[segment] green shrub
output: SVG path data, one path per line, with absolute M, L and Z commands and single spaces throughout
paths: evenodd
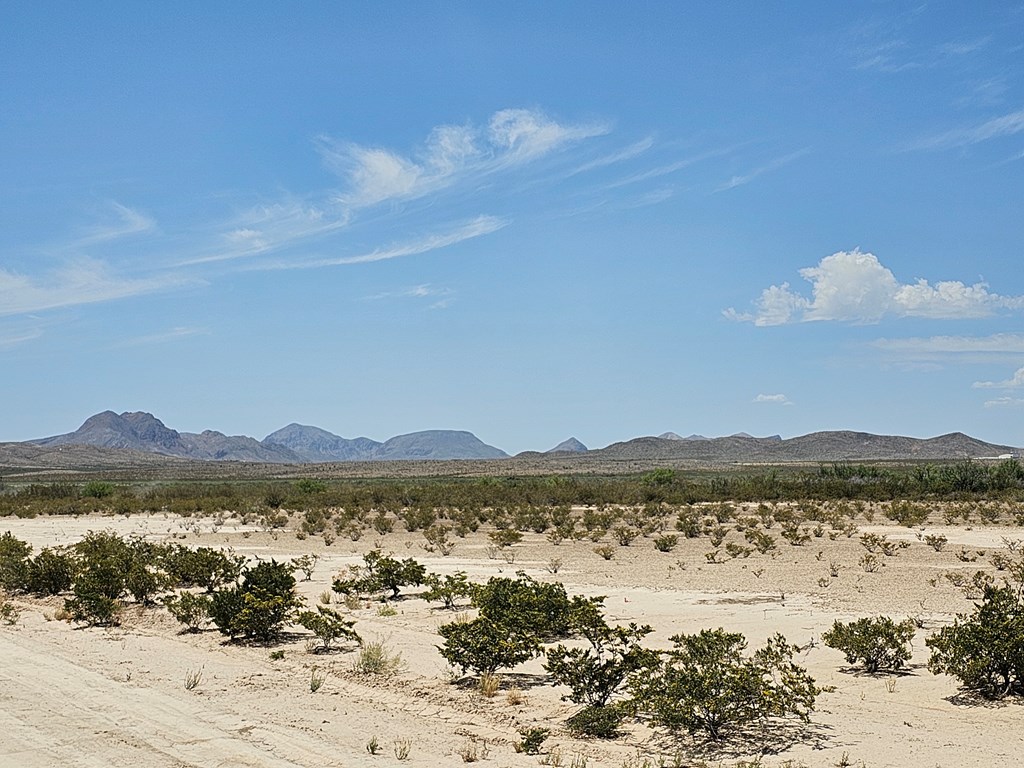
M 7 531 L 0 536 L 0 588 L 12 592 L 24 591 L 27 586 L 29 563 L 29 559 L 32 549 L 31 545 L 15 537 L 11 532 Z
M 209 619 L 212 601 L 208 595 L 199 595 L 188 592 L 183 592 L 178 595 L 165 598 L 163 602 L 172 616 L 186 627 L 186 631 L 194 633 L 200 632 Z
M 240 587 L 236 586 L 221 589 L 214 592 L 211 596 L 211 602 L 209 608 L 209 616 L 212 622 L 222 634 L 229 635 L 233 640 L 240 630 L 235 626 L 235 617 L 240 614 L 244 606 L 244 593 Z
M 585 598 L 578 596 L 569 598 L 563 584 L 539 582 L 519 571 L 516 578 L 493 577 L 474 591 L 473 604 L 480 609 L 480 615 L 499 625 L 524 633 L 533 635 L 542 641 L 555 640 L 571 636 L 581 627 L 600 620 L 600 606 L 604 598 Z
M 1009 585 L 1001 587 L 987 585 L 984 589 L 982 599 L 971 615 L 960 614 L 953 625 L 944 628 L 925 641 L 931 652 L 928 668 L 935 674 L 945 673 L 956 677 L 968 691 L 975 692 L 986 698 L 996 699 L 1011 695 L 1024 695 L 1024 605 L 1019 587 Z
M 27 590 L 35 594 L 44 595 L 57 595 L 70 590 L 75 574 L 75 563 L 73 558 L 64 551 L 48 548 L 44 548 L 29 562 L 27 578 Z
M 473 584 L 469 581 L 465 572 L 459 571 L 454 574 L 450 574 L 443 577 L 437 574 L 430 574 L 424 579 L 428 589 L 423 592 L 421 597 L 429 602 L 441 601 L 446 609 L 454 609 L 458 600 L 462 598 L 469 598 L 473 593 Z
M 112 532 L 89 532 L 84 538 L 73 546 L 72 550 L 77 560 L 76 568 L 78 572 L 74 589 L 77 596 L 81 591 L 78 582 L 85 580 L 85 589 L 94 590 L 113 600 L 119 599 L 129 593 L 140 603 L 150 603 L 154 595 L 167 588 L 167 580 L 159 564 L 164 550 L 159 546 L 138 538 L 124 539 Z
M 65 600 L 65 610 L 73 620 L 83 622 L 90 626 L 108 626 L 117 624 L 121 610 L 119 598 L 123 591 L 124 577 L 114 566 L 107 564 L 97 564 L 79 573 L 73 585 L 73 596 Z
M 22 610 L 20 607 L 9 600 L 6 594 L 0 591 L 0 623 L 8 626 L 12 626 L 16 625 L 20 617 Z
M 283 627 L 291 620 L 294 610 L 302 604 L 295 592 L 295 581 L 290 564 L 281 563 L 271 560 L 243 570 L 240 586 L 221 589 L 214 593 L 209 615 L 219 630 L 233 639 L 239 636 L 268 643 L 278 638 Z
M 303 478 L 296 481 L 295 485 L 296 489 L 305 494 L 313 494 L 325 492 L 327 488 L 326 483 L 322 480 L 307 478 Z
M 653 543 L 656 549 L 661 552 L 669 552 L 676 547 L 678 540 L 678 536 L 671 534 L 667 534 L 655 538 Z
M 292 567 L 303 572 L 305 581 L 310 581 L 316 565 L 320 558 L 318 554 L 314 553 L 308 553 L 296 558 L 292 562 Z
M 116 489 L 112 483 L 104 481 L 90 481 L 83 486 L 80 493 L 81 497 L 100 499 L 107 498 L 113 495 Z
M 514 528 L 509 527 L 505 528 L 499 528 L 488 534 L 491 541 L 497 546 L 503 548 L 512 546 L 522 540 L 522 533 Z
M 520 730 L 521 740 L 518 744 L 514 745 L 517 752 L 521 752 L 528 755 L 535 755 L 539 754 L 541 746 L 546 739 L 549 733 L 549 729 L 532 727 Z
M 342 638 L 350 640 L 358 644 L 363 643 L 360 637 L 352 628 L 356 622 L 348 620 L 335 610 L 318 604 L 315 611 L 304 611 L 299 613 L 296 618 L 297 623 L 313 633 L 321 642 L 320 650 L 324 652 L 330 651 L 337 640 Z
M 364 555 L 366 576 L 347 580 L 335 580 L 332 589 L 342 594 L 349 594 L 390 592 L 392 598 L 397 597 L 402 586 L 420 586 L 426 577 L 426 568 L 411 557 L 401 561 L 389 556 L 383 556 L 378 548 Z
M 912 620 L 896 623 L 890 617 L 880 617 L 874 618 L 863 618 L 850 623 L 834 622 L 833 627 L 822 635 L 822 641 L 828 646 L 843 652 L 849 664 L 862 663 L 867 672 L 872 674 L 882 671 L 894 671 L 900 669 L 911 656 L 911 645 L 915 632 L 915 626 Z
M 914 527 L 922 525 L 927 521 L 929 514 L 926 506 L 908 501 L 893 501 L 888 506 L 884 513 L 887 518 L 907 527 Z
M 806 721 L 820 691 L 806 671 L 792 662 L 794 648 L 779 634 L 751 656 L 745 656 L 746 641 L 743 635 L 719 630 L 704 630 L 697 635 L 676 635 L 671 638 L 675 648 L 665 653 L 661 663 L 648 674 L 635 676 L 631 683 L 635 705 L 650 716 L 653 723 L 675 731 L 683 729 L 692 734 L 703 733 L 716 742 L 756 724 L 765 724 L 770 718 L 794 716 Z
M 240 574 L 245 558 L 207 547 L 190 548 L 179 545 L 167 547 L 164 556 L 164 565 L 174 584 L 179 587 L 200 587 L 210 592 L 223 585 L 235 582 Z
M 479 675 L 492 674 L 498 669 L 513 667 L 540 654 L 541 646 L 536 636 L 528 632 L 497 623 L 483 615 L 471 621 L 462 621 L 441 625 L 438 630 L 445 642 L 438 650 L 451 665 L 460 667 L 463 673 L 471 669 Z
M 752 544 L 760 554 L 766 554 L 776 548 L 776 539 L 771 535 L 763 531 L 756 529 L 749 529 L 744 532 L 744 536 L 748 543 Z
M 605 739 L 612 739 L 618 737 L 621 733 L 620 727 L 626 715 L 626 709 L 617 703 L 601 706 L 586 706 L 570 717 L 566 721 L 567 728 L 571 734 L 577 737 L 589 737 Z
M 583 631 L 590 644 L 590 648 L 571 648 L 561 645 L 547 651 L 544 667 L 558 685 L 568 686 L 571 691 L 562 698 L 593 707 L 604 707 L 634 673 L 657 663 L 657 654 L 640 646 L 641 639 L 654 630 L 650 626 L 631 624 L 627 627 L 609 627 L 602 622 Z

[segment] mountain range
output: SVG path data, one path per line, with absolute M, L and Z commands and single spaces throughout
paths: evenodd
M 370 462 L 411 460 L 508 459 L 508 453 L 481 441 L 469 431 L 431 430 L 395 436 L 381 443 L 366 437 L 344 438 L 317 427 L 291 423 L 260 440 L 247 436 L 230 436 L 209 429 L 200 433 L 177 432 L 149 413 L 105 411 L 90 417 L 75 432 L 3 446 L 9 450 L 18 445 L 43 447 L 86 446 L 203 461 L 230 461 L 293 464 L 337 462 Z M 981 441 L 959 432 L 926 439 L 848 431 L 824 431 L 787 439 L 776 435 L 758 438 L 745 433 L 713 438 L 695 434 L 685 438 L 671 431 L 656 437 L 641 437 L 592 450 L 573 437 L 542 453 L 524 452 L 521 457 L 563 457 L 586 456 L 596 459 L 662 461 L 689 460 L 713 462 L 767 462 L 902 459 L 937 460 L 1021 455 L 1020 449 Z
M 248 436 L 228 436 L 212 430 L 195 433 L 179 432 L 169 428 L 153 415 L 145 412 L 124 412 L 105 411 L 88 418 L 75 432 L 29 441 L 43 447 L 81 445 L 154 453 L 197 460 L 240 461 L 270 463 L 298 463 L 352 461 L 485 459 L 507 458 L 508 454 L 479 440 L 471 432 L 450 430 L 431 430 L 396 436 L 382 443 L 365 437 L 346 439 L 316 427 L 292 424 L 272 433 L 261 441 Z

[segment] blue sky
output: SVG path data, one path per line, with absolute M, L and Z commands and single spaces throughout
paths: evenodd
M 1024 7 L 1023 3 L 618 3 L 128 3 L 8 4 L 0 28 L 0 441 L 67 432 L 97 410 L 148 410 L 178 430 L 263 435 L 293 421 L 377 439 L 426 428 L 466 429 L 509 452 L 548 448 L 572 434 L 593 447 L 662 431 L 798 435 L 821 429 L 850 429 L 925 437 L 953 431 L 1024 446 Z

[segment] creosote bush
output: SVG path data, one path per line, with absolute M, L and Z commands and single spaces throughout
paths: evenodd
M 876 618 L 864 618 L 848 623 L 835 621 L 832 628 L 822 635 L 822 641 L 828 646 L 843 652 L 848 663 L 852 664 L 861 663 L 868 673 L 889 672 L 899 670 L 911 656 L 911 645 L 916 629 L 913 621 L 894 622 L 891 618 L 881 616 Z
M 455 609 L 457 600 L 471 597 L 473 593 L 473 587 L 465 572 L 459 571 L 454 574 L 450 574 L 443 576 L 436 574 L 429 574 L 423 579 L 428 588 L 420 595 L 427 602 L 441 601 L 446 609 Z
M 7 531 L 0 536 L 0 588 L 10 592 L 25 591 L 28 578 L 28 564 L 32 549 L 31 545 L 15 537 L 11 532 Z
M 575 703 L 602 708 L 623 687 L 630 676 L 639 671 L 657 665 L 657 654 L 640 646 L 640 640 L 653 631 L 652 627 L 635 625 L 608 627 L 601 618 L 579 632 L 589 641 L 590 648 L 558 646 L 547 651 L 544 667 L 556 684 L 570 687 L 570 692 L 562 697 Z
M 243 570 L 240 585 L 218 590 L 213 594 L 210 615 L 218 630 L 234 639 L 238 637 L 266 642 L 272 641 L 278 638 L 285 625 L 291 621 L 294 611 L 302 604 L 295 592 L 295 581 L 290 564 L 271 560 Z
M 959 679 L 965 689 L 991 699 L 997 699 L 1012 695 L 1024 695 L 1024 608 L 1020 584 L 1008 584 L 1001 587 L 985 585 L 981 600 L 970 615 L 960 614 L 953 625 L 944 628 L 925 641 L 931 651 L 928 667 L 934 674 L 947 673 Z
M 166 597 L 163 602 L 172 616 L 186 627 L 186 631 L 193 633 L 199 633 L 209 619 L 210 611 L 212 602 L 210 597 L 206 595 L 199 595 L 189 592 L 183 592 L 177 595 Z
M 523 630 L 497 623 L 485 616 L 480 616 L 470 621 L 457 621 L 442 625 L 437 629 L 445 643 L 438 648 L 442 656 L 451 664 L 458 667 L 465 673 L 470 670 L 478 675 L 493 674 L 497 669 L 513 667 L 538 655 L 541 649 L 540 643 L 536 636 Z
M 621 725 L 628 713 L 628 708 L 621 703 L 616 703 L 601 705 L 589 705 L 585 706 L 566 720 L 566 726 L 570 733 L 577 737 L 587 737 L 605 739 L 613 739 L 622 734 Z
M 364 555 L 364 574 L 352 579 L 337 579 L 333 584 L 334 591 L 344 594 L 384 593 L 382 599 L 399 597 L 401 587 L 422 585 L 426 576 L 426 567 L 411 558 L 399 560 L 390 556 L 383 555 L 379 549 L 375 549 Z
M 580 627 L 600 619 L 600 606 L 605 598 L 568 597 L 563 583 L 557 582 L 540 582 L 520 571 L 514 579 L 503 577 L 493 577 L 473 591 L 472 602 L 479 610 L 481 615 L 500 625 L 530 633 L 545 642 L 567 637 L 576 633 Z
M 601 620 L 599 606 L 603 598 L 568 597 L 562 583 L 542 583 L 519 571 L 515 579 L 494 577 L 472 590 L 472 602 L 479 610 L 478 617 L 470 621 L 458 621 L 443 625 L 438 630 L 445 642 L 439 649 L 444 659 L 464 672 L 471 670 L 477 674 L 493 674 L 497 669 L 513 667 L 540 654 L 542 642 L 568 637 L 578 631 L 578 627 Z
M 317 605 L 315 611 L 302 611 L 296 617 L 296 622 L 314 634 L 321 642 L 320 651 L 325 652 L 332 650 L 336 641 L 340 639 L 347 639 L 361 646 L 362 640 L 353 628 L 355 621 L 344 618 L 338 611 L 322 605 Z
M 631 684 L 635 706 L 650 717 L 654 724 L 695 734 L 701 733 L 716 742 L 756 724 L 763 724 L 771 718 L 795 717 L 806 721 L 820 691 L 806 670 L 791 661 L 795 649 L 780 634 L 770 638 L 766 645 L 751 655 L 744 655 L 746 641 L 743 635 L 719 630 L 702 630 L 696 635 L 677 635 L 670 638 L 675 647 L 665 653 L 660 663 L 651 673 L 634 677 Z

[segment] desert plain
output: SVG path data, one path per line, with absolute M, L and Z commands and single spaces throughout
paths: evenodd
M 870 503 L 847 532 L 808 527 L 809 540 L 795 546 L 780 536 L 772 553 L 709 559 L 709 539 L 680 537 L 672 551 L 657 551 L 648 535 L 621 546 L 609 532 L 601 541 L 568 538 L 554 544 L 546 535 L 526 531 L 520 543 L 497 549 L 485 526 L 459 539 L 447 556 L 428 549 L 422 531 L 365 532 L 358 540 L 297 535 L 297 518 L 276 529 L 234 516 L 180 516 L 169 512 L 2 518 L 0 528 L 39 548 L 75 543 L 92 530 L 230 550 L 250 558 L 288 560 L 313 552 L 319 557 L 308 581 L 298 572 L 298 590 L 314 606 L 336 578 L 374 548 L 422 563 L 434 574 L 466 573 L 473 582 L 523 572 L 540 581 L 561 581 L 570 595 L 602 596 L 609 624 L 636 622 L 654 627 L 644 644 L 667 649 L 670 635 L 720 627 L 745 634 L 753 649 L 777 632 L 801 648 L 796 658 L 824 689 L 807 724 L 782 725 L 760 738 L 714 745 L 632 721 L 616 740 L 575 739 L 563 725 L 578 708 L 547 680 L 540 659 L 501 672 L 501 688 L 487 697 L 468 679 L 459 680 L 439 653 L 437 627 L 470 610 L 465 601 L 452 611 L 422 599 L 414 586 L 389 603 L 367 598 L 347 606 L 333 593 L 333 604 L 352 618 L 363 640 L 379 641 L 402 661 L 393 675 L 367 675 L 354 672 L 355 646 L 320 655 L 306 647 L 310 635 L 299 626 L 272 645 L 230 643 L 213 628 L 186 634 L 165 609 L 126 606 L 119 627 L 87 627 L 60 620 L 63 598 L 11 597 L 20 614 L 15 624 L 0 627 L 0 765 L 20 768 L 117 766 L 258 768 L 412 765 L 557 766 L 635 768 L 664 765 L 860 766 L 864 768 L 1015 765 L 1024 751 L 1023 709 L 1013 698 L 988 704 L 962 697 L 956 679 L 928 672 L 925 638 L 974 605 L 947 574 L 986 571 L 999 578 L 990 556 L 1024 540 L 1024 531 L 1009 521 L 950 524 L 937 503 L 922 526 L 904 527 L 872 513 Z M 918 626 L 910 662 L 898 675 L 867 675 L 820 641 L 833 622 L 878 615 L 914 619 Z M 868 571 L 861 536 L 871 533 L 907 544 Z M 520 730 L 535 726 L 551 729 L 537 756 L 519 752 Z M 941 552 L 924 542 L 926 535 L 948 539 Z M 725 541 L 746 542 L 732 529 Z

